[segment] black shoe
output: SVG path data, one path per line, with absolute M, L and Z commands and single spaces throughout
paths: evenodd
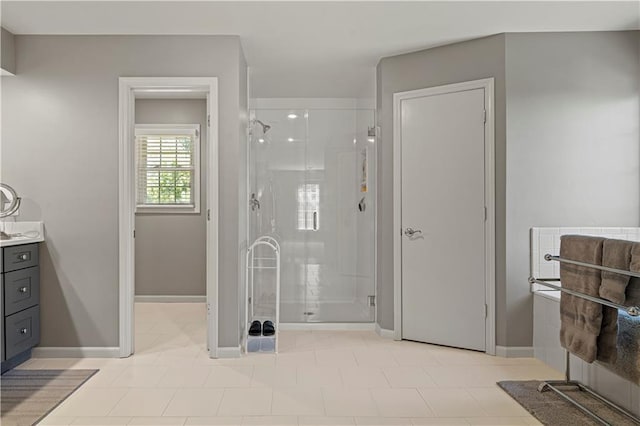
M 275 333 L 275 329 L 274 325 L 272 321 L 268 320 L 264 322 L 262 332 L 263 336 L 273 336 Z
M 256 320 L 251 323 L 248 334 L 251 336 L 260 336 L 262 332 L 262 327 L 261 322 Z

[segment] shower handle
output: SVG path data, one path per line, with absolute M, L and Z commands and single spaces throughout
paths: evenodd
M 314 211 L 313 214 L 313 230 L 316 231 L 318 230 L 318 223 L 317 218 L 318 214 L 317 211 Z
M 257 198 L 255 193 L 252 193 L 249 202 L 249 204 L 252 211 L 260 210 L 260 202 Z

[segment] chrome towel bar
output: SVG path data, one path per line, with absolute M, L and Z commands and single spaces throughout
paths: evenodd
M 544 280 L 537 279 L 533 277 L 529 277 L 529 281 L 531 284 L 536 283 L 566 293 L 597 303 L 614 308 L 623 310 L 630 315 L 635 317 L 640 315 L 640 308 L 636 306 L 630 306 L 630 307 L 622 305 L 597 297 L 592 296 L 579 292 L 561 287 L 550 283 Z
M 604 266 L 587 263 L 568 259 L 564 259 L 558 256 L 554 256 L 550 254 L 545 254 L 544 259 L 548 261 L 552 261 L 551 260 L 590 268 L 609 272 L 640 278 L 640 273 L 630 271 L 626 270 L 617 269 Z

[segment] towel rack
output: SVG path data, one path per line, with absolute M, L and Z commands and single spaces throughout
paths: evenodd
M 635 424 L 640 425 L 640 418 L 616 404 L 600 395 L 588 387 L 578 381 L 571 380 L 570 359 L 569 351 L 565 349 L 565 380 L 550 380 L 544 381 L 539 385 L 538 390 L 540 392 L 550 389 L 565 400 L 575 406 L 580 410 L 591 417 L 602 425 L 611 426 L 609 422 L 596 414 L 564 392 L 558 387 L 577 387 L 579 391 L 584 391 L 596 399 L 633 421 Z M 534 277 L 529 277 L 529 284 L 536 283 L 568 294 L 610 307 L 623 310 L 632 316 L 640 316 L 640 308 L 636 306 L 624 306 L 599 297 L 592 296 L 576 291 L 564 288 L 551 283 L 548 281 L 561 281 L 555 278 L 538 279 Z M 634 277 L 640 278 L 640 274 L 634 272 L 607 267 L 563 258 L 549 254 L 545 254 L 544 259 L 547 261 L 556 261 L 619 274 Z
M 557 261 L 563 263 L 567 263 L 599 270 L 620 274 L 628 276 L 640 278 L 640 273 L 619 269 L 598 265 L 567 259 L 561 258 L 560 256 L 556 256 L 549 254 L 545 254 L 544 259 L 548 261 Z
M 535 283 L 578 297 L 597 303 L 610 307 L 623 310 L 631 316 L 640 316 L 640 307 L 634 306 L 626 306 L 609 301 L 598 297 L 587 295 L 583 293 L 568 289 L 549 283 L 552 279 L 546 279 L 542 280 L 530 276 L 529 281 L 531 284 Z
M 592 296 L 549 283 L 548 281 L 560 281 L 556 279 L 538 279 L 533 277 L 529 277 L 529 283 L 531 284 L 536 283 L 578 297 L 610 307 L 623 310 L 632 316 L 640 316 L 640 307 L 636 306 L 624 306 L 599 297 Z M 547 261 L 556 261 L 590 268 L 603 271 L 615 273 L 632 277 L 636 277 L 640 278 L 640 273 L 598 265 L 566 259 L 546 253 L 543 258 Z

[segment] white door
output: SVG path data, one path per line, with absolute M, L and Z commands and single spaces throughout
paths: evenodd
M 401 163 L 402 289 L 401 293 L 402 313 L 402 338 L 412 340 L 462 348 L 485 351 L 485 120 L 484 115 L 485 89 L 479 88 L 403 99 L 400 104 L 401 132 Z

